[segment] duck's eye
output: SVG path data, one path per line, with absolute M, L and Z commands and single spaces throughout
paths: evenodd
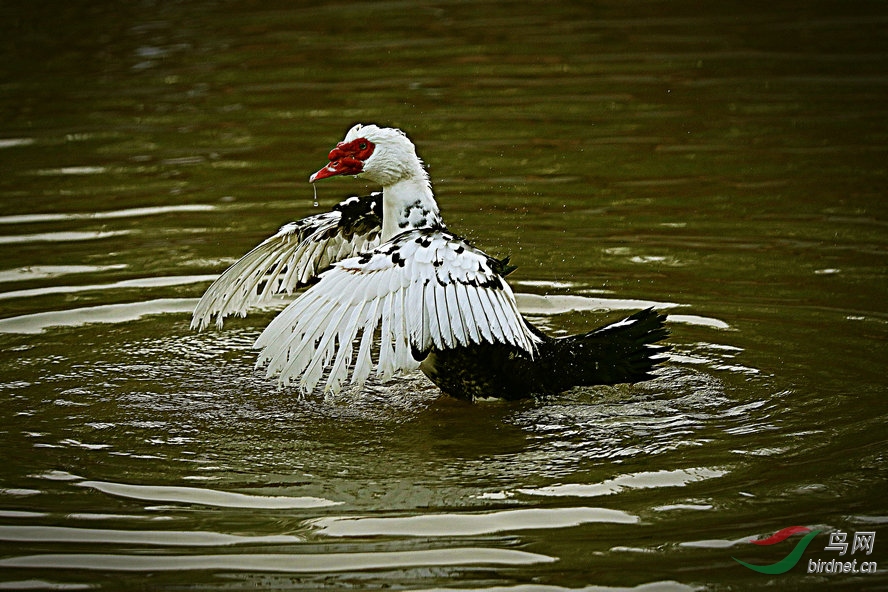
M 361 142 L 359 145 L 359 149 L 362 150 L 366 150 L 368 146 L 366 142 Z

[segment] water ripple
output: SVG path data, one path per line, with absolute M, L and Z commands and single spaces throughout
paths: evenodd
M 94 240 L 98 240 L 132 234 L 131 230 L 116 230 L 114 231 L 72 231 L 40 233 L 22 235 L 0 236 L 0 244 L 24 244 L 40 242 L 72 242 Z
M 155 502 L 159 501 L 233 508 L 274 509 L 303 509 L 333 506 L 342 503 L 316 497 L 262 496 L 182 486 L 136 485 L 96 481 L 83 481 L 77 485 L 92 488 L 110 495 Z
M 506 510 L 479 514 L 452 513 L 376 518 L 358 517 L 354 518 L 326 517 L 310 521 L 310 525 L 317 529 L 318 534 L 335 537 L 392 536 L 428 537 L 445 536 L 470 536 L 519 530 L 565 528 L 591 523 L 637 524 L 640 518 L 619 510 L 587 507 L 570 507 L 566 508 L 537 508 Z
M 161 555 L 87 554 L 37 554 L 0 559 L 0 568 L 65 569 L 144 572 L 198 570 L 285 572 L 287 573 L 318 573 L 384 569 L 400 569 L 412 567 L 506 565 L 527 565 L 555 562 L 555 557 L 517 550 L 471 547 L 426 550 L 348 553 L 274 554 Z
M 198 299 L 180 298 L 164 298 L 140 302 L 86 307 L 62 311 L 51 311 L 17 316 L 0 320 L 0 333 L 37 334 L 49 327 L 68 327 L 79 326 L 90 323 L 120 323 L 136 320 L 144 316 L 165 313 L 191 313 Z
M 0 140 L 0 149 L 22 146 L 32 145 L 36 141 L 32 138 L 5 138 Z
M 519 489 L 518 492 L 528 495 L 568 497 L 594 497 L 615 494 L 626 489 L 640 489 L 670 487 L 681 487 L 693 482 L 725 476 L 728 472 L 723 470 L 706 468 L 690 468 L 692 469 L 666 470 L 628 474 L 594 484 L 563 484 L 534 488 Z
M 540 295 L 524 293 L 516 293 L 515 295 L 519 310 L 525 314 L 543 314 L 547 315 L 562 314 L 574 311 L 597 311 L 628 310 L 648 308 L 671 308 L 681 306 L 675 303 L 627 299 L 614 299 L 596 298 L 574 295 Z
M 160 206 L 153 206 L 101 212 L 58 213 L 29 214 L 0 216 L 0 224 L 16 224 L 53 222 L 75 220 L 112 219 L 149 216 L 172 213 L 213 211 L 217 207 L 213 205 L 195 204 L 181 204 L 183 205 Z
M 22 580 L 16 581 L 0 582 L 0 590 L 13 590 L 17 591 L 30 590 L 47 590 L 60 591 L 89 590 L 95 587 L 91 584 L 67 583 L 54 582 L 43 580 L 32 579 L 28 580 Z
M 50 526 L 16 526 L 0 525 L 0 540 L 15 542 L 51 542 L 85 544 L 94 543 L 175 546 L 221 546 L 243 544 L 290 544 L 302 542 L 300 537 L 288 535 L 244 536 L 202 531 L 141 531 L 81 528 Z
M 112 283 L 74 286 L 54 286 L 5 292 L 0 293 L 0 300 L 18 298 L 27 298 L 55 294 L 68 294 L 77 292 L 96 291 L 103 291 L 117 289 L 150 288 L 177 286 L 196 283 L 213 281 L 218 275 L 192 275 L 190 276 L 175 276 L 140 278 L 131 279 Z
M 74 274 L 99 273 L 110 271 L 118 271 L 126 268 L 127 264 L 114 264 L 112 265 L 51 265 L 19 267 L 14 269 L 0 270 L 0 283 L 7 283 L 21 281 L 28 281 L 55 278 L 60 276 Z

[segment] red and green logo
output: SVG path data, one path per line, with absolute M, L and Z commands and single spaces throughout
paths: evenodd
M 765 565 L 754 565 L 733 557 L 732 558 L 743 566 L 760 573 L 772 575 L 784 574 L 795 566 L 810 543 L 821 531 L 801 526 L 792 526 L 783 529 L 764 539 L 750 541 L 754 544 L 764 546 L 777 544 L 796 534 L 807 533 L 803 538 L 799 540 L 787 556 L 773 564 Z

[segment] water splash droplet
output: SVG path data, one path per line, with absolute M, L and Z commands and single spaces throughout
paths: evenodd
M 319 204 L 317 196 L 317 185 L 313 184 L 312 184 L 314 192 L 314 197 L 313 206 L 318 208 Z

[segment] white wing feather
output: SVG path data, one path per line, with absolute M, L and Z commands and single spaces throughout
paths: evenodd
M 268 376 L 278 374 L 283 384 L 298 383 L 303 392 L 311 392 L 326 375 L 325 390 L 336 394 L 350 378 L 353 384 L 362 385 L 375 365 L 377 375 L 384 379 L 419 366 L 411 351 L 427 352 L 431 348 L 448 348 L 488 342 L 511 344 L 533 355 L 538 338 L 530 331 L 518 311 L 512 291 L 499 276 L 488 256 L 449 233 L 425 229 L 407 232 L 363 255 L 341 261 L 320 276 L 320 281 L 300 296 L 275 318 L 257 340 L 254 347 L 262 349 L 257 365 L 267 364 Z M 373 343 L 380 342 L 376 363 L 372 355 Z
M 225 317 L 236 314 L 244 317 L 249 309 L 267 302 L 276 294 L 289 293 L 315 279 L 319 273 L 337 261 L 379 246 L 379 228 L 364 227 L 365 232 L 354 232 L 342 227 L 343 213 L 339 209 L 286 224 L 274 235 L 261 243 L 232 265 L 213 282 L 201 298 L 193 313 L 191 327 L 200 330 L 204 330 L 215 316 L 216 325 L 221 328 Z M 373 195 L 368 198 L 350 198 L 336 207 L 346 207 L 350 204 L 370 204 L 378 195 Z

